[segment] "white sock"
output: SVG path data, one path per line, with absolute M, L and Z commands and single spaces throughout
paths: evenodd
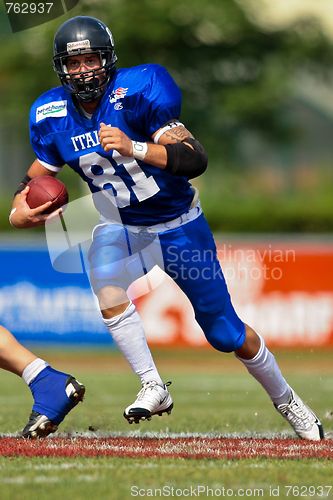
M 104 318 L 104 322 L 117 345 L 129 363 L 134 372 L 139 376 L 142 384 L 154 380 L 159 384 L 163 385 L 162 380 L 157 370 L 147 343 L 141 318 L 136 310 L 135 305 L 131 302 L 125 311 L 119 315 L 109 319 Z
M 50 366 L 45 361 L 39 358 L 37 358 L 26 366 L 22 373 L 22 376 L 21 376 L 28 386 L 35 378 L 36 378 L 38 374 L 48 366 Z
M 290 399 L 291 390 L 283 376 L 273 354 L 267 349 L 263 338 L 259 336 L 261 340 L 261 344 L 258 352 L 254 358 L 249 360 L 243 359 L 238 356 L 237 357 L 246 367 L 249 372 L 264 388 L 272 400 L 274 404 L 278 405 L 284 403 L 288 403 Z

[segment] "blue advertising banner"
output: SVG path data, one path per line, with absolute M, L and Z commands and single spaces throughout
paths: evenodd
M 57 272 L 52 268 L 46 244 L 39 243 L 35 246 L 25 246 L 10 243 L 0 245 L 0 323 L 13 332 L 17 339 L 21 341 L 44 343 L 89 344 L 107 344 L 112 345 L 112 340 L 103 323 L 96 301 L 90 287 L 86 274 L 65 274 Z

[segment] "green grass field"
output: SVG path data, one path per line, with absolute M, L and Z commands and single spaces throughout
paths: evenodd
M 155 359 L 165 380 L 172 380 L 172 391 L 175 407 L 171 416 L 154 417 L 152 421 L 130 426 L 122 416 L 123 409 L 134 397 L 139 388 L 136 379 L 120 356 L 112 351 L 57 352 L 34 349 L 38 354 L 47 359 L 56 367 L 73 373 L 87 386 L 86 400 L 68 416 L 59 429 L 60 434 L 79 432 L 93 437 L 112 433 L 125 435 L 165 435 L 185 433 L 208 433 L 238 436 L 293 437 L 293 433 L 286 422 L 275 412 L 266 394 L 232 355 L 223 355 L 211 350 L 155 350 Z M 294 498 L 300 496 L 311 498 L 333 498 L 333 492 L 319 487 L 333 485 L 333 461 L 324 459 L 274 459 L 260 458 L 236 460 L 217 459 L 81 457 L 65 458 L 35 457 L 0 457 L 0 499 L 87 499 L 93 496 L 95 500 L 133 498 L 198 496 L 202 498 L 231 496 L 248 497 L 272 498 L 275 491 L 277 498 Z M 333 435 L 333 404 L 332 397 L 333 375 L 332 351 L 309 351 L 277 352 L 277 357 L 289 382 L 319 414 L 329 438 Z M 21 429 L 30 411 L 31 403 L 30 393 L 21 380 L 3 371 L 0 395 L 0 428 L 2 434 L 14 433 Z M 288 485 L 296 485 L 304 489 L 289 489 Z M 161 492 L 152 489 L 165 487 Z M 230 490 L 223 495 L 223 487 Z M 196 490 L 199 485 L 206 490 Z

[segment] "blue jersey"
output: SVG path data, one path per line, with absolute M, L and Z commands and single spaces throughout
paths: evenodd
M 114 150 L 106 153 L 99 144 L 98 132 L 101 122 L 121 129 L 130 139 L 143 142 L 151 141 L 151 135 L 170 120 L 179 118 L 181 105 L 181 97 L 179 89 L 167 71 L 159 65 L 143 65 L 135 67 L 117 70 L 91 119 L 84 117 L 76 107 L 70 95 L 61 87 L 54 88 L 45 93 L 36 100 L 31 109 L 30 118 L 31 143 L 38 159 L 44 166 L 52 171 L 60 171 L 63 165 L 67 164 L 87 182 L 92 193 L 96 193 L 94 202 L 104 219 L 113 220 L 115 211 L 119 214 L 123 224 L 136 225 L 151 225 L 172 220 L 188 210 L 193 196 L 191 185 L 186 177 L 176 177 L 163 170 L 133 158 L 124 157 Z

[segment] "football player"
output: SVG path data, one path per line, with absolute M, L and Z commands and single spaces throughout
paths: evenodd
M 59 425 L 72 408 L 82 401 L 85 391 L 85 387 L 72 376 L 54 369 L 46 362 L 21 345 L 9 331 L 0 325 L 0 368 L 22 377 L 31 390 L 34 400 L 32 411 L 28 422 L 21 433 L 24 438 L 39 438 L 44 437 L 56 431 Z
M 53 64 L 62 85 L 40 96 L 32 106 L 30 117 L 31 141 L 36 157 L 22 182 L 14 199 L 10 220 L 13 226 L 21 228 L 44 223 L 43 207 L 30 210 L 26 203 L 29 178 L 42 175 L 56 175 L 66 163 L 88 184 L 101 217 L 100 223 L 95 229 L 89 255 L 91 285 L 98 299 L 104 321 L 118 346 L 141 381 L 142 386 L 135 401 L 125 409 L 124 416 L 130 423 L 150 418 L 154 415 L 172 412 L 173 402 L 167 385 L 162 381 L 147 345 L 143 325 L 135 306 L 128 298 L 126 291 L 133 280 L 139 277 L 140 258 L 142 273 L 149 271 L 159 258 L 158 248 L 162 256 L 163 267 L 185 293 L 191 302 L 198 322 L 210 344 L 220 352 L 233 352 L 265 389 L 277 410 L 284 416 L 301 438 L 315 440 L 323 438 L 322 425 L 316 416 L 295 393 L 285 380 L 272 353 L 267 349 L 263 338 L 242 322 L 234 310 L 217 257 L 213 236 L 202 212 L 196 191 L 189 180 L 204 173 L 207 166 L 207 156 L 203 147 L 180 120 L 181 100 L 180 90 L 166 69 L 156 64 L 145 64 L 129 68 L 117 69 L 113 37 L 108 27 L 101 21 L 92 17 L 76 16 L 62 24 L 55 35 Z M 197 255 L 195 262 L 188 258 L 192 251 Z

